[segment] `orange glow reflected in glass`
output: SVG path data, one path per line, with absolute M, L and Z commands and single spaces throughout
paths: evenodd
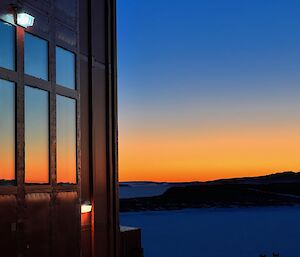
M 76 104 L 75 100 L 65 97 L 57 95 L 57 100 L 57 183 L 68 183 L 75 184 L 77 181 L 77 177 L 76 146 Z
M 48 110 L 49 102 L 48 104 L 49 99 L 48 92 L 26 86 L 25 89 L 25 183 L 49 183 L 49 108 Z
M 15 179 L 15 88 L 14 83 L 3 80 L 0 79 L 0 184 L 2 180 L 3 182 L 13 180 Z

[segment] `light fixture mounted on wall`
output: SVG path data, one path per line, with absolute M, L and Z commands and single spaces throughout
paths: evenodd
M 92 210 L 92 204 L 88 201 L 86 201 L 82 203 L 81 208 L 81 212 L 82 214 L 91 212 Z
M 19 4 L 10 4 L 7 9 L 6 14 L 3 16 L 7 19 L 3 19 L 6 21 L 11 24 L 20 26 L 24 28 L 32 27 L 33 26 L 35 21 L 35 17 L 31 15 L 26 11 L 24 9 L 22 5 L 23 4 L 17 3 Z
M 17 12 L 17 17 L 16 21 L 17 25 L 21 26 L 22 27 L 27 28 L 33 26 L 35 18 L 27 13 L 23 12 Z

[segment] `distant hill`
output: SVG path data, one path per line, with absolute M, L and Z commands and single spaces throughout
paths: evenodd
M 147 185 L 151 184 L 156 185 L 166 184 L 175 185 L 189 185 L 194 184 L 192 185 L 201 184 L 211 184 L 238 183 L 252 183 L 259 184 L 272 183 L 276 181 L 284 183 L 297 182 L 295 181 L 300 182 L 300 172 L 286 171 L 282 172 L 280 172 L 267 175 L 250 177 L 233 178 L 221 179 L 209 181 L 203 181 L 181 182 L 164 182 L 142 181 L 138 181 L 120 182 L 120 186 L 143 185 Z
M 159 195 L 144 197 L 138 197 L 126 199 L 121 199 L 120 203 L 121 211 L 163 210 L 190 208 L 219 207 L 258 206 L 268 206 L 291 205 L 300 204 L 300 172 L 283 172 L 264 176 L 215 180 L 216 181 L 202 182 L 180 183 L 165 183 L 165 191 Z
M 262 176 L 250 177 L 237 178 L 225 179 L 221 179 L 207 182 L 203 182 L 201 183 L 218 184 L 237 184 L 235 183 L 244 184 L 258 184 L 279 183 L 291 183 L 300 182 L 300 172 L 286 171 L 284 172 L 276 173 Z

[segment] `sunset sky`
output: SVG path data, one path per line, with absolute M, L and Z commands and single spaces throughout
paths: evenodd
M 171 1 L 153 0 L 149 1 L 119 0 L 118 7 L 119 141 L 119 169 L 121 181 L 143 180 L 160 181 L 200 181 L 232 177 L 260 175 L 288 170 L 300 171 L 300 40 L 300 2 L 296 0 L 244 0 L 205 0 Z

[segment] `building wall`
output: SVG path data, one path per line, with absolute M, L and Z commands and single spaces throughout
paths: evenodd
M 93 226 L 92 230 L 93 244 L 93 249 L 95 256 L 113 256 L 117 255 L 118 228 L 117 185 L 117 129 L 116 60 L 115 14 L 115 1 L 95 0 L 88 1 L 80 0 L 80 17 L 79 21 L 80 33 L 80 55 L 81 77 L 81 116 L 84 121 L 82 125 L 82 170 L 86 170 L 82 176 L 82 200 L 92 199 L 94 206 L 94 210 L 92 218 Z
M 17 71 L 8 71 L 0 67 L 0 79 L 10 80 L 16 83 L 16 105 L 17 109 L 16 126 L 16 184 L 11 186 L 0 186 L 0 243 L 1 255 L 6 257 L 15 256 L 53 256 L 57 257 L 80 256 L 109 257 L 118 255 L 118 215 L 117 192 L 117 116 L 115 20 L 115 0 L 33 0 L 13 1 L 2 0 L 0 4 L 0 15 L 14 12 L 12 5 L 21 7 L 24 11 L 36 17 L 34 26 L 25 30 L 16 26 L 17 40 Z M 25 146 L 24 133 L 24 84 L 29 84 L 48 91 L 50 96 L 50 185 L 27 185 L 24 181 L 25 176 L 24 171 L 25 162 L 24 153 Z M 75 99 L 77 103 L 77 161 L 78 183 L 74 185 L 62 185 L 57 183 L 56 168 L 56 93 Z M 29 32 L 44 39 L 49 42 L 49 82 L 41 81 L 24 74 L 24 50 L 23 43 L 25 31 Z M 76 68 L 77 90 L 70 90 L 56 85 L 55 56 L 55 48 L 56 44 L 76 54 Z M 81 214 L 80 207 L 83 201 L 92 202 L 93 208 L 91 213 Z

